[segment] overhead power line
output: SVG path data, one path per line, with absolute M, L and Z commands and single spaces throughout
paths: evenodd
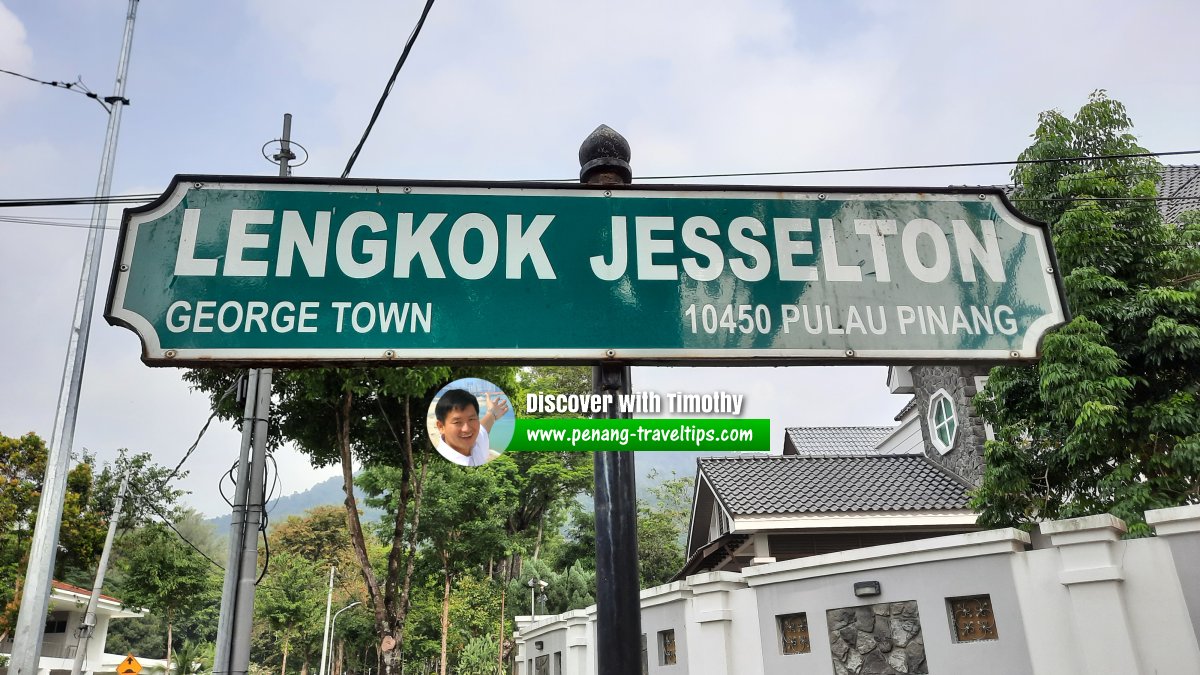
M 93 196 L 89 197 L 34 198 L 22 199 L 0 199 L 0 207 L 9 207 L 62 206 L 108 204 L 141 203 L 149 202 L 160 195 L 147 193 L 145 194 L 113 195 L 102 197 Z
M 183 466 L 192 455 L 204 436 L 213 421 L 219 414 L 221 405 L 227 397 L 237 389 L 240 383 L 240 377 L 225 390 L 213 405 L 213 409 L 210 415 L 201 428 L 194 441 L 168 477 L 164 483 L 168 483 L 178 475 Z
M 943 168 L 965 168 L 987 166 L 1031 164 L 1043 164 L 1059 162 L 1075 162 L 1200 154 L 1200 150 L 1182 150 L 1175 151 L 1083 156 L 1029 160 L 1018 160 L 865 167 L 786 171 L 695 174 L 684 175 L 638 176 L 636 180 L 654 180 L 667 179 L 807 175 Z M 0 208 L 6 207 L 15 208 L 21 207 L 87 205 L 99 203 L 120 204 L 146 203 L 160 196 L 154 192 L 103 197 L 77 197 L 0 199 Z M 1147 197 L 1143 198 L 1120 198 L 1152 200 L 1195 199 L 1191 197 Z M 1148 175 L 1154 172 L 1135 172 L 1108 176 L 1114 178 Z M 30 219 L 19 219 L 15 217 L 4 217 L 3 220 L 33 224 L 50 224 L 34 222 Z M 556 182 L 574 181 L 578 179 L 543 179 L 529 182 Z M 1011 187 L 1010 183 L 987 187 Z M 54 226 L 71 226 L 64 223 L 55 222 Z M 1087 199 L 1082 197 L 1062 199 Z
M 36 218 L 25 218 L 0 216 L 0 222 L 50 227 L 57 227 L 75 229 L 90 229 L 91 225 L 89 224 L 74 222 L 65 222 Z M 116 231 L 120 229 L 118 226 L 104 226 L 103 229 L 110 231 Z
M 78 93 L 96 101 L 106 110 L 104 111 L 111 113 L 111 107 L 105 99 L 101 99 L 98 94 L 94 93 L 83 83 L 81 78 L 78 78 L 73 82 L 47 81 L 5 69 L 0 69 L 0 73 L 6 74 L 30 81 L 36 83 Z
M 1135 153 L 1038 159 L 1030 160 L 1014 160 L 883 166 L 806 170 L 689 174 L 646 176 L 635 176 L 633 180 L 660 180 L 708 178 L 831 174 L 887 171 L 977 167 L 1093 161 L 1196 154 L 1200 154 L 1200 150 L 1185 150 L 1179 151 Z M 547 182 L 576 181 L 577 177 L 569 179 L 551 179 Z
M 377 120 L 395 82 L 423 26 L 427 16 L 434 3 L 434 0 L 427 0 L 422 12 L 404 47 L 392 73 L 378 101 L 369 121 L 359 142 L 351 154 L 341 175 L 342 179 L 348 176 Z

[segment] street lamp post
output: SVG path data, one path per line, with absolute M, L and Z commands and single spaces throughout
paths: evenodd
M 343 612 L 356 606 L 362 603 L 357 601 L 344 607 L 336 612 L 333 616 L 329 637 L 329 665 L 326 672 L 330 675 L 333 675 L 334 652 L 333 647 L 333 642 L 335 635 L 337 617 Z
M 542 591 L 548 586 L 548 583 L 535 577 L 529 580 L 526 585 L 531 589 L 531 618 L 536 619 L 536 608 L 535 604 L 537 592 Z
M 319 664 L 319 675 L 325 675 L 325 669 L 327 661 L 327 650 L 329 639 L 329 624 L 334 582 L 334 577 L 336 568 L 331 566 L 328 592 L 321 652 Z M 254 385 L 255 380 L 251 380 L 251 386 Z

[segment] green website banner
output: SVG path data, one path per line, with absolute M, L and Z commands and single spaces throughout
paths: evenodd
M 687 419 L 657 418 L 653 419 L 518 419 L 507 452 L 590 452 L 613 451 L 689 451 L 712 452 L 768 452 L 770 448 L 770 419 Z

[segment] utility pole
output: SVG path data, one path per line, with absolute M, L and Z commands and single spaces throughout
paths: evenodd
M 109 523 L 109 527 L 99 563 L 96 575 L 83 620 L 80 626 L 75 655 L 70 675 L 80 675 L 85 658 L 87 649 L 96 621 L 95 610 L 104 581 L 110 553 L 122 511 L 123 501 L 128 485 L 129 471 L 127 470 L 121 482 Z
M 335 572 L 336 568 L 331 566 L 330 574 L 329 589 L 327 597 L 327 604 L 322 643 L 321 660 L 319 668 L 319 675 L 325 675 L 325 670 L 327 658 L 327 647 L 330 641 L 329 630 L 330 632 L 330 615 Z
M 129 0 L 128 9 L 113 95 L 103 99 L 111 105 L 96 192 L 99 199 L 93 209 L 70 334 L 41 497 L 24 580 L 21 603 L 14 632 L 13 647 L 8 672 L 14 675 L 37 675 L 58 543 L 85 360 L 94 304 L 107 210 L 103 198 L 109 196 L 122 110 L 129 103 L 125 91 L 138 0 Z
M 263 517 L 265 495 L 266 445 L 272 386 L 272 368 L 248 370 L 237 479 L 230 527 L 229 550 L 225 572 L 213 670 L 214 674 L 239 675 L 248 672 L 258 553 L 257 540 Z M 279 176 L 286 178 L 290 173 L 289 162 L 296 158 L 290 147 L 292 114 L 285 114 L 280 152 L 272 157 L 279 163 Z
M 634 452 L 594 452 L 594 505 L 596 521 L 597 641 L 597 672 L 607 675 L 636 675 L 641 672 L 640 586 L 636 526 L 636 479 Z M 631 184 L 630 145 L 618 132 L 602 124 L 586 138 L 579 150 L 581 183 L 598 186 Z M 605 363 L 593 367 L 593 388 L 596 393 L 611 395 L 613 399 L 631 392 L 630 366 L 620 363 Z M 614 419 L 630 417 L 613 406 L 608 408 L 607 418 Z

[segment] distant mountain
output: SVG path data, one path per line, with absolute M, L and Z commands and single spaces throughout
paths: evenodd
M 688 452 L 652 452 L 645 451 L 636 453 L 635 464 L 638 477 L 638 497 L 649 498 L 649 488 L 661 481 L 676 476 L 694 477 L 696 472 L 696 458 L 714 453 Z M 280 523 L 290 515 L 300 515 L 316 506 L 331 505 L 341 505 L 344 501 L 341 477 L 334 477 L 315 485 L 310 489 L 274 499 L 268 507 L 269 522 Z M 382 510 L 365 507 L 364 495 L 356 487 L 356 496 L 363 511 L 363 522 L 377 521 L 382 515 Z M 218 532 L 223 534 L 228 530 L 231 515 L 213 517 L 207 521 L 215 526 Z M 657 481 L 651 481 L 647 478 L 652 472 L 657 475 Z M 590 498 L 584 502 L 590 505 Z
M 294 515 L 301 515 L 314 507 L 328 505 L 342 505 L 345 499 L 342 487 L 342 478 L 336 476 L 315 485 L 307 490 L 273 499 L 268 505 L 268 515 L 269 523 L 279 523 Z M 362 512 L 364 523 L 378 520 L 383 514 L 382 510 L 365 506 L 365 495 L 356 486 L 355 494 Z M 224 532 L 228 529 L 231 519 L 230 514 L 212 518 L 207 521 L 217 527 L 219 532 Z

